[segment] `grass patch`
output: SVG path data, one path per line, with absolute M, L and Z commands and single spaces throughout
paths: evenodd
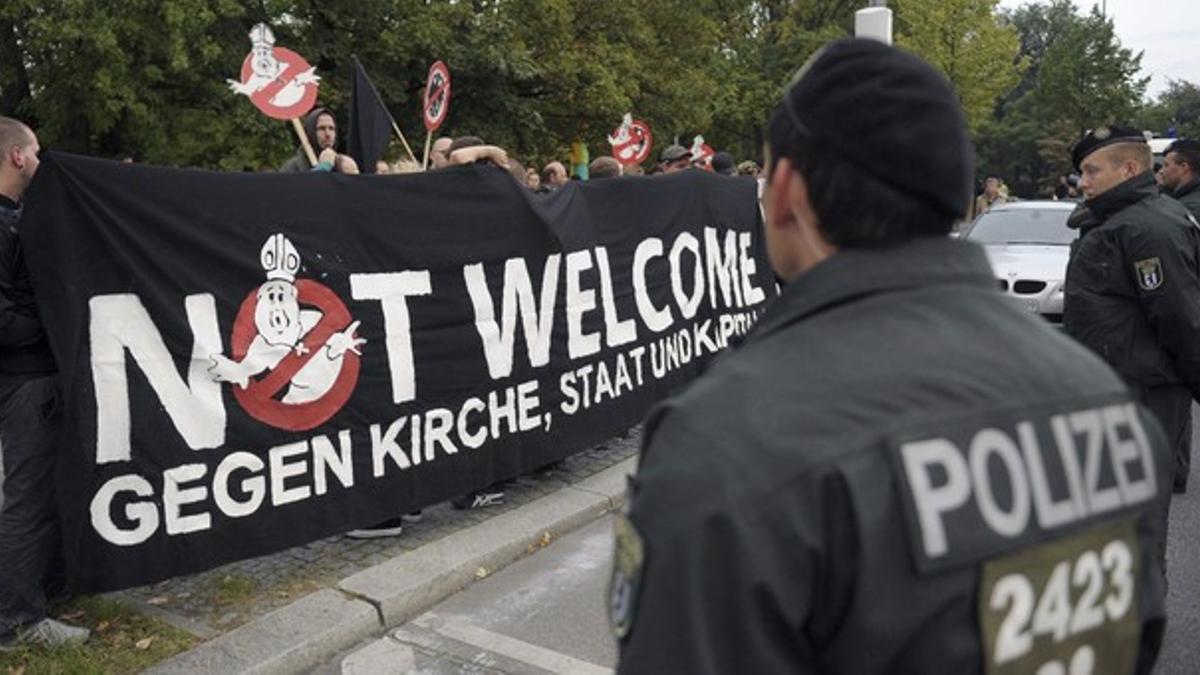
M 245 603 L 253 597 L 258 590 L 259 583 L 252 578 L 239 574 L 227 574 L 212 577 L 203 584 L 202 595 L 215 606 L 224 607 L 232 605 Z
M 52 617 L 93 630 L 91 637 L 83 646 L 50 649 L 38 647 L 22 647 L 14 651 L 0 652 L 0 675 L 79 675 L 137 673 L 176 654 L 189 649 L 199 642 L 197 638 L 164 622 L 144 616 L 118 601 L 100 597 L 80 597 L 53 612 Z

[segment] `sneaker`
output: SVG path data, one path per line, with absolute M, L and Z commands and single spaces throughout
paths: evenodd
M 353 530 L 346 533 L 346 536 L 355 539 L 371 539 L 401 536 L 403 527 L 401 518 L 393 518 L 368 527 Z
M 409 523 L 420 523 L 423 519 L 423 514 L 422 510 L 417 510 L 401 516 L 401 521 Z
M 503 504 L 505 493 L 501 490 L 490 488 L 485 490 L 465 495 L 451 501 L 453 508 L 461 510 L 484 508 Z
M 8 650 L 27 645 L 38 645 L 48 647 L 83 644 L 90 636 L 90 631 L 85 628 L 77 627 L 49 618 L 45 618 L 24 628 L 18 629 L 15 634 L 0 640 L 0 650 Z

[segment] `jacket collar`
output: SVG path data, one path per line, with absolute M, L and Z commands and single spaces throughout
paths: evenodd
M 0 225 L 8 227 L 14 227 L 20 219 L 23 209 L 23 205 L 0 194 Z
M 1086 207 L 1097 220 L 1103 221 L 1119 211 L 1149 196 L 1155 195 L 1157 186 L 1152 172 L 1147 171 L 1130 178 L 1099 195 L 1085 202 Z
M 1200 190 L 1200 179 L 1195 179 L 1190 182 L 1181 186 L 1172 193 L 1172 196 L 1177 199 L 1180 199 L 1189 194 Z
M 991 288 L 995 280 L 984 250 L 976 244 L 945 237 L 921 237 L 912 242 L 886 249 L 852 249 L 839 251 L 784 287 L 780 295 L 767 309 L 747 340 L 752 341 L 774 332 L 792 323 L 837 305 L 880 292 L 939 285 L 966 285 Z

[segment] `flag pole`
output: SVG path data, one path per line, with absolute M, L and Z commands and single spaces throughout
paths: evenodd
M 398 126 L 393 119 L 391 121 L 393 129 L 401 141 L 413 162 L 417 162 L 415 155 L 406 140 Z
M 428 166 L 430 150 L 432 138 L 432 132 L 427 130 L 427 136 L 424 151 L 424 159 L 422 163 L 422 170 L 427 170 Z
M 291 120 L 293 127 L 301 142 L 303 148 L 311 166 L 316 166 L 317 162 L 317 158 L 301 122 L 299 118 L 292 118 Z

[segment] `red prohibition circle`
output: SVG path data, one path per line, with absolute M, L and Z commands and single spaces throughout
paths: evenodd
M 286 66 L 272 82 L 250 95 L 250 101 L 262 112 L 273 119 L 289 120 L 303 116 L 312 109 L 316 102 L 318 91 L 318 84 L 304 85 L 304 93 L 298 102 L 290 106 L 282 107 L 272 104 L 272 99 L 297 76 L 309 70 L 310 66 L 304 58 L 295 52 L 283 47 L 273 47 L 273 54 L 280 63 Z M 241 69 L 241 82 L 246 82 L 252 77 L 251 62 L 252 54 L 247 54 Z
M 361 365 L 359 356 L 350 350 L 344 353 L 341 369 L 333 386 L 319 400 L 295 404 L 284 403 L 275 396 L 290 383 L 293 376 L 312 358 L 322 353 L 326 342 L 331 335 L 345 329 L 353 319 L 342 301 L 327 287 L 307 278 L 295 281 L 300 305 L 319 308 L 323 317 L 301 340 L 308 351 L 304 356 L 291 352 L 275 368 L 259 379 L 252 379 L 245 389 L 235 384 L 232 388 L 235 398 L 249 415 L 268 425 L 291 431 L 305 431 L 323 424 L 339 411 L 349 399 L 356 385 Z M 253 323 L 258 292 L 251 291 L 241 305 L 234 324 L 231 340 L 234 359 L 241 362 L 258 331 Z
M 444 121 L 448 112 L 451 90 L 451 81 L 448 67 L 440 60 L 432 65 L 428 74 L 423 103 L 423 119 L 426 129 L 431 132 L 439 128 Z
M 623 164 L 641 164 L 648 158 L 651 152 L 653 138 L 649 126 L 641 120 L 633 120 L 630 126 L 629 133 L 629 140 L 619 144 L 614 145 L 612 151 L 613 157 Z

